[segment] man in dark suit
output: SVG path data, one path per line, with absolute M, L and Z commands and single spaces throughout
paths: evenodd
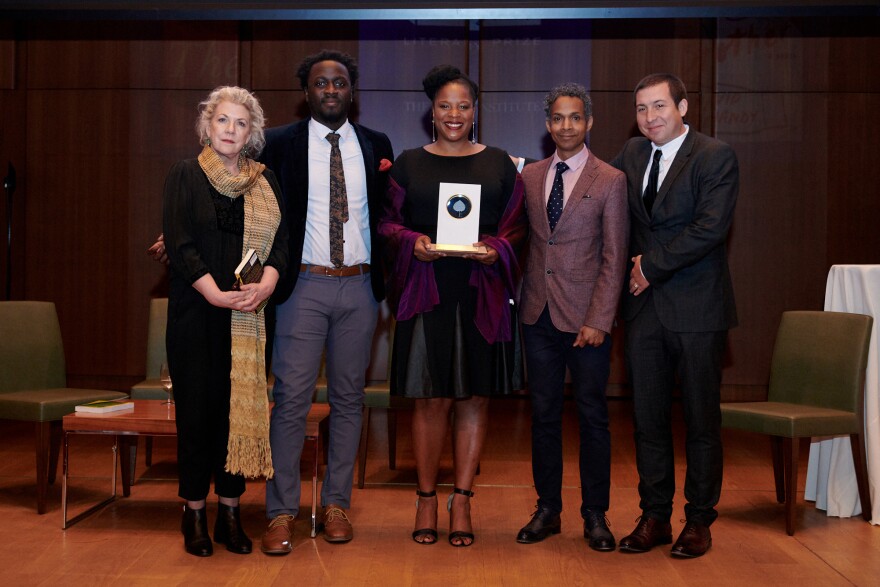
M 375 229 L 387 183 L 387 169 L 394 157 L 388 136 L 347 121 L 358 73 L 354 60 L 344 53 L 326 51 L 305 58 L 297 72 L 312 115 L 309 119 L 266 131 L 266 146 L 260 159 L 275 172 L 282 189 L 290 231 L 290 272 L 276 286 L 277 317 L 272 364 L 275 382 L 270 434 L 275 474 L 267 483 L 266 498 L 268 529 L 262 540 L 262 551 L 268 554 L 287 554 L 292 548 L 291 535 L 300 500 L 300 462 L 306 423 L 325 346 L 330 414 L 329 457 L 321 494 L 324 511 L 324 538 L 331 542 L 348 542 L 354 535 L 347 515 L 352 490 L 353 470 L 360 436 L 365 378 L 379 302 L 384 298 L 384 284 Z M 330 202 L 341 187 L 346 202 L 341 205 Z
M 522 289 L 521 313 L 532 411 L 532 470 L 538 497 L 537 508 L 530 522 L 517 534 L 518 543 L 534 543 L 561 531 L 562 490 L 562 419 L 566 366 L 571 370 L 574 396 L 578 411 L 580 435 L 581 514 L 584 520 L 584 536 L 593 550 L 614 551 L 615 541 L 604 516 L 609 506 L 610 474 L 610 439 L 605 391 L 609 373 L 612 326 L 625 274 L 628 222 L 625 175 L 602 161 L 587 149 L 584 142 L 593 122 L 591 101 L 583 85 L 565 84 L 552 89 L 545 99 L 546 126 L 557 147 L 554 156 L 526 167 L 523 172 L 530 229 L 529 249 Z
M 686 90 L 680 79 L 670 74 L 652 74 L 643 79 L 634 90 L 637 124 L 644 137 L 630 139 L 612 164 L 626 173 L 631 223 L 628 292 L 623 294 L 622 315 L 626 323 L 625 352 L 628 375 L 633 390 L 636 451 L 642 514 L 636 529 L 620 541 L 621 552 L 646 552 L 656 545 L 672 543 L 671 522 L 675 489 L 671 413 L 672 392 L 678 377 L 685 422 L 687 470 L 684 487 L 686 524 L 671 551 L 677 557 L 700 557 L 711 545 L 710 525 L 717 517 L 716 508 L 722 485 L 722 450 L 720 434 L 720 390 L 722 361 L 728 329 L 736 325 L 736 309 L 727 258 L 726 243 L 738 193 L 739 175 L 736 155 L 728 145 L 688 128 L 683 120 L 688 108 Z

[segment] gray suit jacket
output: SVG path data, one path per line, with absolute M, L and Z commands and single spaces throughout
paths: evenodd
M 642 295 L 634 296 L 627 291 L 623 294 L 622 315 L 625 320 L 633 319 L 647 303 L 653 303 L 662 326 L 676 332 L 703 332 L 729 329 L 737 324 L 734 295 L 727 259 L 726 243 L 738 193 L 739 175 L 736 155 L 729 145 L 691 129 L 685 139 L 659 189 L 651 218 L 645 210 L 642 199 L 642 181 L 649 162 L 652 147 L 649 140 L 643 137 L 630 139 L 612 164 L 627 175 L 631 225 L 629 258 L 642 254 L 642 271 L 651 285 Z
M 525 167 L 522 173 L 526 192 L 526 205 L 530 227 L 530 237 L 522 289 L 520 314 L 523 324 L 535 324 L 546 304 L 554 325 L 561 331 L 577 333 L 582 326 L 590 326 L 610 334 L 624 277 L 629 224 L 626 196 L 626 180 L 624 175 L 590 153 L 584 168 L 566 204 L 555 230 L 551 233 L 547 217 L 544 183 L 552 157 Z

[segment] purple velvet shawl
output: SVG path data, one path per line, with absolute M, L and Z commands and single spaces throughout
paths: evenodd
M 475 325 L 489 344 L 512 340 L 511 313 L 508 300 L 516 298 L 520 276 L 520 266 L 517 251 L 521 250 L 528 235 L 528 221 L 524 206 L 524 186 L 521 176 L 517 173 L 514 189 L 499 223 L 497 235 L 481 235 L 482 242 L 498 251 L 498 261 L 489 266 L 473 260 L 469 284 L 477 290 L 477 304 L 475 310 Z M 413 254 L 415 242 L 422 234 L 408 229 L 403 223 L 402 209 L 406 192 L 391 177 L 383 215 L 378 224 L 378 234 L 384 239 L 389 271 L 386 297 L 398 321 L 411 319 L 418 313 L 430 311 L 440 302 L 432 263 L 419 261 Z

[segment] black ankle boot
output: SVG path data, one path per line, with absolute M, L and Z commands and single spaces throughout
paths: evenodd
M 252 550 L 252 542 L 244 532 L 241 525 L 240 516 L 240 506 L 227 506 L 222 504 L 218 504 L 218 509 L 214 532 L 214 541 L 221 544 L 225 544 L 228 551 L 238 554 L 249 554 Z
M 206 508 L 194 509 L 184 506 L 184 511 L 181 524 L 181 528 L 184 538 L 185 551 L 193 555 L 203 557 L 211 556 L 213 553 L 213 548 L 208 531 L 206 512 Z

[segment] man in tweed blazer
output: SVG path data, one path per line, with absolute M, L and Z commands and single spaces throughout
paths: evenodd
M 546 126 L 557 147 L 554 156 L 526 167 L 523 172 L 530 229 L 530 241 L 522 290 L 521 311 L 528 375 L 528 387 L 532 403 L 532 469 L 538 500 L 536 512 L 517 537 L 519 543 L 534 543 L 560 531 L 562 471 L 562 417 L 566 366 L 570 370 L 579 419 L 580 441 L 581 514 L 584 520 L 584 536 L 594 550 L 611 551 L 617 546 L 604 517 L 609 505 L 610 475 L 610 440 L 605 390 L 609 372 L 612 325 L 624 278 L 629 223 L 626 199 L 626 177 L 596 157 L 585 145 L 586 135 L 593 123 L 591 101 L 582 85 L 566 84 L 554 88 L 545 99 Z

